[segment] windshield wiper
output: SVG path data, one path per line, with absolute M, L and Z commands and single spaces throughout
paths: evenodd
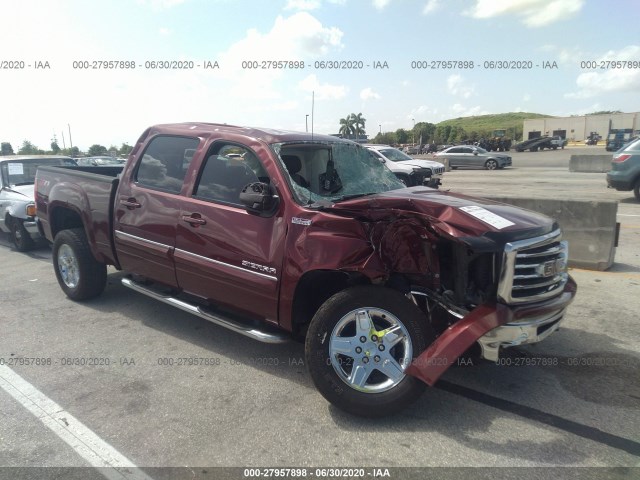
M 337 202 L 344 201 L 361 197 L 378 194 L 376 193 L 378 192 L 369 192 L 365 193 L 361 193 L 357 194 L 345 195 L 338 197 L 332 201 Z

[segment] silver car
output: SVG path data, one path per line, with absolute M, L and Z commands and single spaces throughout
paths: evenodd
M 451 169 L 462 168 L 483 168 L 490 170 L 501 169 L 512 165 L 512 160 L 511 156 L 494 152 L 490 152 L 480 147 L 468 145 L 453 146 L 434 154 L 434 158 L 440 161 L 447 160 Z

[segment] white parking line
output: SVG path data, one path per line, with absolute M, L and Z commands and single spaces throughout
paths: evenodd
M 634 214 L 616 214 L 619 216 L 637 217 L 640 217 L 640 215 Z
M 100 473 L 110 480 L 152 480 L 132 462 L 99 437 L 68 412 L 21 377 L 6 365 L 0 365 L 0 387 L 4 390 L 60 438 L 93 467 L 98 468 Z

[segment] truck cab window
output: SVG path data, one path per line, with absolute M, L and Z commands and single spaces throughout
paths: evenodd
M 214 145 L 209 154 L 201 170 L 193 195 L 196 198 L 236 205 L 241 205 L 239 198 L 240 193 L 245 186 L 251 183 L 258 182 L 269 183 L 269 178 L 263 166 L 255 154 L 246 148 L 233 144 Z
M 168 136 L 158 136 L 150 142 L 140 162 L 136 175 L 136 182 L 142 186 L 174 193 L 180 192 L 188 165 L 184 160 L 188 155 L 196 149 L 199 143 L 199 139 L 195 138 Z

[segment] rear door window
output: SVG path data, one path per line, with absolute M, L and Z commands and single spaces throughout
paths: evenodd
M 189 163 L 186 159 L 190 159 L 199 143 L 199 138 L 164 135 L 156 137 L 150 142 L 145 151 L 136 172 L 135 181 L 141 186 L 172 193 L 180 193 Z

